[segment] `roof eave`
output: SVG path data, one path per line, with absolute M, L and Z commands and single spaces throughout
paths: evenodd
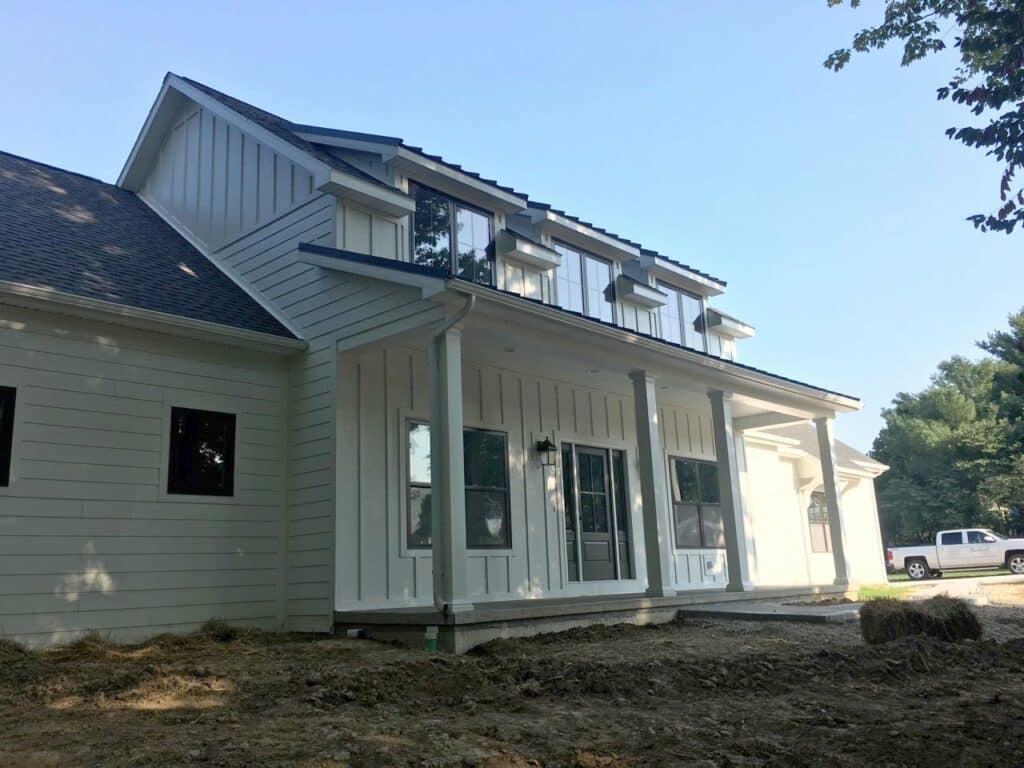
M 435 160 L 404 147 L 399 147 L 389 162 L 392 167 L 405 173 L 427 185 L 466 199 L 467 201 L 500 213 L 514 213 L 526 209 L 528 202 L 526 198 L 509 192 L 481 179 L 457 170 L 442 162 Z
M 42 309 L 62 314 L 107 322 L 199 340 L 277 354 L 293 354 L 309 348 L 304 340 L 245 329 L 187 317 L 74 295 L 50 289 L 0 280 L 0 303 L 32 309 Z

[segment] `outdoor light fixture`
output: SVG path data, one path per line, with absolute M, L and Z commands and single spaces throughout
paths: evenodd
M 536 442 L 536 449 L 541 458 L 542 467 L 555 466 L 557 460 L 558 448 L 557 444 L 552 441 L 550 437 L 544 437 L 544 439 Z

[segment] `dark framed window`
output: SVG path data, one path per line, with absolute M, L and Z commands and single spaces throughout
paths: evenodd
M 234 474 L 236 418 L 235 414 L 176 407 L 171 409 L 170 452 L 168 483 L 168 493 L 221 496 L 232 496 L 234 489 Z
M 811 543 L 812 553 L 828 553 L 832 551 L 831 533 L 825 493 L 821 491 L 812 492 L 810 503 L 807 512 Z
M 725 548 L 724 522 L 720 502 L 720 491 L 717 464 L 710 462 L 678 458 L 672 458 L 671 484 L 676 548 Z
M 490 214 L 423 185 L 410 182 L 410 191 L 416 202 L 412 231 L 413 259 L 415 263 L 442 269 L 471 281 L 487 285 L 494 285 L 494 254 L 492 218 Z
M 10 471 L 13 449 L 13 437 L 14 415 L 16 400 L 16 389 L 12 387 L 0 387 L 0 487 L 7 487 L 10 482 Z
M 506 549 L 512 546 L 510 514 L 507 435 L 503 432 L 465 427 L 463 434 L 466 527 L 466 547 L 474 549 Z M 408 439 L 408 506 L 406 538 L 408 549 L 428 549 L 432 546 L 430 426 L 423 422 L 409 420 L 407 429 Z
M 554 242 L 554 249 L 560 254 L 561 260 L 556 272 L 556 299 L 559 306 L 609 323 L 615 322 L 613 279 L 613 269 L 611 263 L 594 255 L 560 243 Z
M 707 341 L 704 320 L 703 302 L 701 298 L 660 282 L 657 288 L 668 296 L 668 302 L 659 308 L 659 331 L 660 337 L 670 342 L 701 351 L 707 351 Z
M 940 545 L 945 546 L 954 546 L 963 544 L 963 534 L 960 530 L 953 532 L 946 532 L 941 534 Z

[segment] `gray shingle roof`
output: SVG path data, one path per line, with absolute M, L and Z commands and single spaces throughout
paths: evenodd
M 0 281 L 22 284 L 108 302 L 294 339 L 289 331 L 131 192 L 100 181 L 0 151 Z

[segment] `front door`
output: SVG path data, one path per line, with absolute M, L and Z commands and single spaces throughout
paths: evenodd
M 598 581 L 632 577 L 625 489 L 625 460 L 623 451 L 565 445 L 562 450 L 563 464 L 563 489 L 565 502 L 567 558 L 570 580 Z

